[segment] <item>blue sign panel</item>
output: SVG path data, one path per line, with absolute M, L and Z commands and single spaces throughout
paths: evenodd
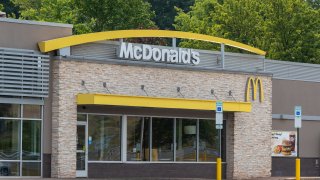
M 216 104 L 216 112 L 218 112 L 222 113 L 223 111 L 223 102 L 221 101 L 217 101 Z

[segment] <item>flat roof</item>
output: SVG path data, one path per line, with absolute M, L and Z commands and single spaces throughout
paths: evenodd
M 60 23 L 48 22 L 41 21 L 25 20 L 9 18 L 0 18 L 0 22 L 16 23 L 23 24 L 38 25 L 49 26 L 58 27 L 73 28 L 73 25 L 71 24 Z

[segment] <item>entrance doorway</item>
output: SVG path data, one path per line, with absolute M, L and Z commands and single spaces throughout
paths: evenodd
M 85 122 L 77 122 L 77 143 L 76 156 L 77 160 L 76 167 L 76 176 L 79 177 L 87 177 L 87 168 L 88 170 L 87 163 L 87 158 L 88 154 L 87 147 L 88 147 L 87 140 L 88 135 L 87 134 L 87 123 Z

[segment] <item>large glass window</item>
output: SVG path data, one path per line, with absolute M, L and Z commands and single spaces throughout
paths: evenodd
M 25 118 L 40 119 L 41 119 L 41 106 L 37 105 L 23 105 L 23 117 Z
M 42 106 L 36 105 L 3 104 L 0 104 L 0 176 L 41 176 L 41 122 Z
M 41 121 L 38 121 L 27 120 L 23 121 L 23 130 L 22 149 L 22 156 L 23 160 L 40 160 L 41 158 Z
M 19 118 L 21 113 L 20 112 L 20 105 L 18 104 L 0 104 L 0 117 L 6 117 Z
M 121 116 L 94 115 L 89 115 L 88 121 L 89 127 L 88 125 L 89 143 L 88 147 L 89 151 L 89 155 L 88 157 L 90 161 L 121 161 L 121 151 L 120 147 L 121 141 Z
M 41 163 L 39 162 L 23 162 L 22 167 L 22 176 L 41 176 Z
M 15 120 L 1 119 L 0 122 L 0 160 L 19 160 L 20 158 L 20 120 Z
M 208 120 L 200 119 L 199 122 L 199 161 L 208 161 L 210 162 L 215 161 L 219 154 L 219 145 L 220 141 L 218 136 L 218 132 L 215 127 L 215 121 L 213 120 Z
M 135 117 L 129 116 L 127 119 L 127 160 L 130 161 L 149 161 L 150 154 L 149 151 L 150 147 L 149 146 L 149 138 L 150 132 L 149 134 L 150 124 L 150 118 L 144 117 Z
M 0 176 L 19 176 L 20 174 L 20 163 L 18 162 L 9 162 L 1 161 L 0 164 Z
M 215 121 L 211 119 L 174 118 L 158 117 L 149 117 L 127 116 L 127 127 L 125 132 L 121 131 L 121 116 L 111 115 L 85 114 L 78 114 L 78 121 L 85 121 L 88 115 L 88 157 L 89 161 L 121 161 L 121 155 L 126 156 L 126 161 L 159 161 L 170 162 L 174 161 L 183 162 L 215 162 L 219 154 L 221 142 L 222 157 L 224 158 L 225 153 L 225 131 L 222 130 L 220 140 L 215 125 Z M 121 133 L 125 133 L 126 139 L 126 152 L 122 152 L 121 145 Z
M 174 119 L 172 118 L 152 118 L 152 161 L 173 161 L 174 158 L 173 153 L 173 141 L 173 133 Z
M 177 119 L 176 122 L 176 161 L 197 161 L 197 119 Z

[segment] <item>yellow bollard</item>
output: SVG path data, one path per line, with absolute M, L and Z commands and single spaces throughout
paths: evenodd
M 300 159 L 298 158 L 296 158 L 296 180 L 300 180 Z
M 217 158 L 217 164 L 216 162 L 217 170 L 216 175 L 217 175 L 216 179 L 218 180 L 222 180 L 222 167 L 221 158 Z

